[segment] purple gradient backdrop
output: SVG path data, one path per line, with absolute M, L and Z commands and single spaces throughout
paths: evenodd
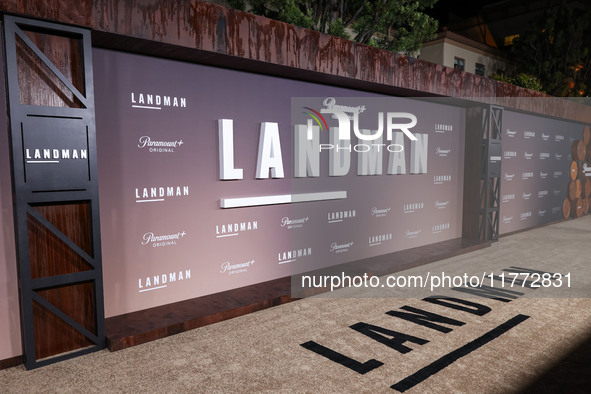
M 294 271 L 325 266 L 458 237 L 461 233 L 464 109 L 406 99 L 388 97 L 384 103 L 376 99 L 384 96 L 346 89 L 231 70 L 135 55 L 100 49 L 94 49 L 96 115 L 106 316 L 112 316 L 248 285 L 290 275 Z M 367 97 L 377 107 L 384 104 L 393 111 L 407 111 L 417 115 L 419 122 L 413 131 L 429 134 L 429 173 L 422 175 L 357 176 L 355 157 L 348 176 L 328 179 L 326 158 L 321 165 L 321 178 L 293 179 L 292 174 L 291 97 Z M 219 198 L 259 196 L 326 190 L 347 190 L 346 200 L 232 209 L 219 209 Z M 279 122 L 285 179 L 255 180 L 260 122 Z M 234 119 L 235 166 L 244 169 L 244 180 L 218 181 L 217 119 Z M 189 196 L 168 198 L 164 202 L 136 203 L 135 188 L 188 185 Z M 139 93 L 186 97 L 187 108 L 163 107 L 159 110 L 132 108 L 131 92 L 138 101 Z M 173 153 L 154 153 L 137 146 L 141 136 L 148 136 L 154 141 L 184 141 Z M 168 287 L 147 291 L 146 279 L 191 270 L 191 279 L 165 283 Z M 232 237 L 216 238 L 216 226 L 255 221 L 259 229 L 242 232 Z M 142 237 L 149 232 L 159 235 L 186 233 L 175 245 L 156 247 L 142 244 Z M 279 253 L 310 247 L 313 253 L 293 263 L 279 264 Z M 329 225 L 326 214 L 341 210 L 356 210 L 356 219 Z M 296 218 L 303 215 L 310 218 L 304 227 L 290 230 L 280 227 L 283 217 Z M 355 242 L 349 252 L 335 255 L 328 250 L 331 242 Z M 367 237 L 390 232 L 393 239 L 370 249 Z M 403 203 L 424 202 L 424 208 L 415 213 L 403 214 Z M 369 212 L 374 206 L 380 209 L 391 207 L 387 217 L 373 218 Z M 224 264 L 237 265 L 251 263 L 241 272 L 222 272 Z M 452 181 L 442 185 L 433 185 L 433 175 L 452 175 Z M 453 124 L 453 132 L 436 134 L 435 123 Z M 439 146 L 452 149 L 449 158 L 438 157 L 433 150 Z M 432 234 L 432 224 L 451 224 L 443 233 Z M 423 230 L 417 239 L 405 239 L 405 231 Z M 450 201 L 445 209 L 434 209 L 435 200 Z M 371 126 L 378 121 L 368 117 Z

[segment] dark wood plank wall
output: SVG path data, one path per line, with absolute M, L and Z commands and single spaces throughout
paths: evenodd
M 37 57 L 18 37 L 17 46 L 19 76 L 19 94 L 21 104 L 61 107 L 81 108 L 79 101 L 75 99 L 73 94 Z M 27 35 L 33 42 L 72 83 L 78 90 L 84 93 L 84 70 L 82 64 L 82 58 L 78 40 L 58 36 L 26 31 Z

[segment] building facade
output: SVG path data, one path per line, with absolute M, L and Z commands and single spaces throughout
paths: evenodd
M 418 55 L 419 59 L 431 62 L 452 68 L 482 76 L 489 77 L 493 74 L 512 74 L 515 68 L 513 62 L 505 56 L 503 52 L 493 47 L 486 45 L 450 31 L 445 31 L 438 34 L 438 36 L 435 40 L 424 43 Z

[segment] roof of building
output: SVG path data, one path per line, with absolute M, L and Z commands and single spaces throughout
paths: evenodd
M 472 39 L 465 36 L 448 30 L 444 30 L 438 34 L 436 39 L 424 43 L 423 46 L 426 47 L 443 43 L 449 43 L 453 45 L 459 46 L 472 51 L 493 57 L 502 59 L 504 61 L 511 61 L 510 57 L 507 56 L 506 52 L 478 41 Z

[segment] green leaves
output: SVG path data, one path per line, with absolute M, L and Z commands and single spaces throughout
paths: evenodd
M 539 79 L 535 76 L 531 74 L 524 73 L 520 73 L 514 77 L 510 77 L 503 74 L 495 74 L 491 75 L 491 79 L 509 83 L 532 90 L 540 92 L 543 92 L 543 87 Z
M 519 71 L 538 77 L 545 91 L 556 96 L 588 96 L 587 86 L 591 86 L 591 58 L 590 54 L 591 44 L 591 28 L 588 22 L 591 17 L 591 13 L 586 10 L 581 10 L 569 5 L 564 5 L 559 7 L 551 8 L 543 15 L 532 22 L 527 32 L 514 45 L 511 52 L 520 60 Z
M 394 51 L 411 53 L 421 48 L 424 41 L 435 38 L 438 24 L 436 20 L 423 13 L 425 9 L 434 5 L 437 0 L 300 0 L 253 0 L 248 2 L 250 9 L 243 0 L 227 0 L 228 5 L 271 18 L 336 36 Z

